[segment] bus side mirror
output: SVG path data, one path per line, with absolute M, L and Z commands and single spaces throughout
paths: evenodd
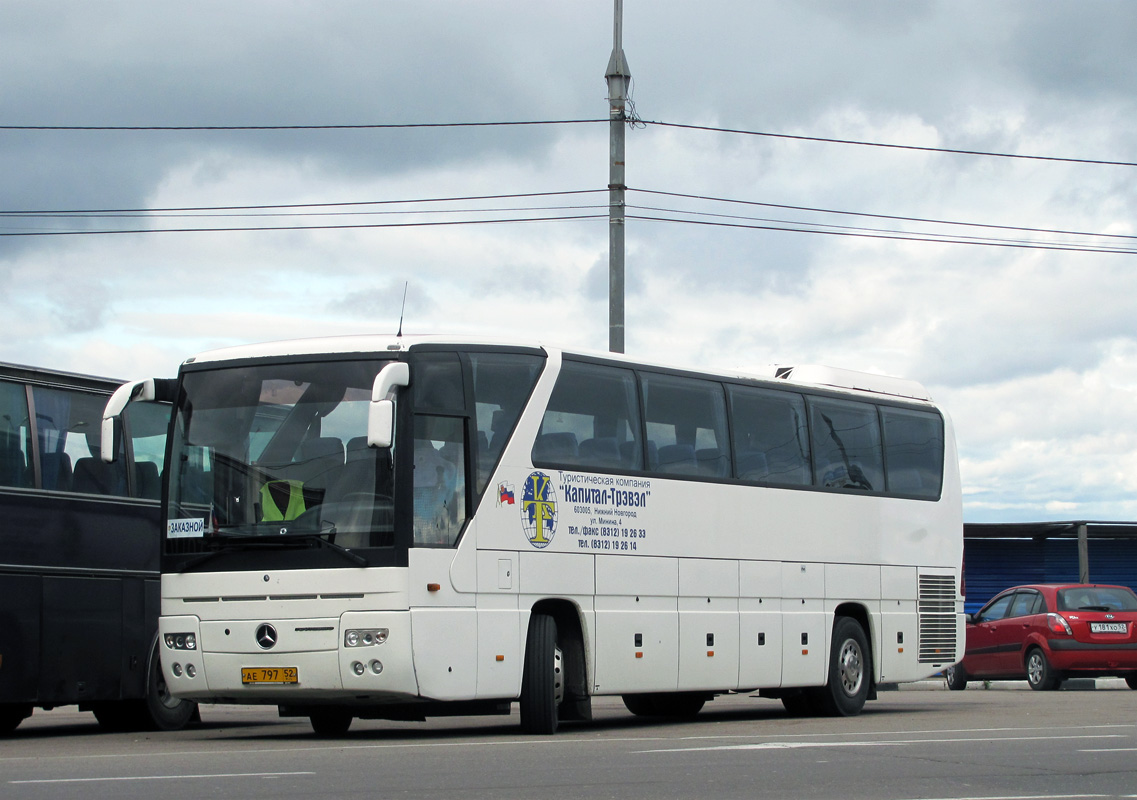
M 105 407 L 101 423 L 100 458 L 107 463 L 113 463 L 116 455 L 116 429 L 120 422 L 121 415 L 129 403 L 137 401 L 150 401 L 173 402 L 176 388 L 176 380 L 151 378 L 128 383 L 121 386 L 111 395 Z
M 395 408 L 394 399 L 396 387 L 405 387 L 409 385 L 409 365 L 404 362 L 395 362 L 384 367 L 376 377 L 373 386 L 372 397 L 369 408 L 367 437 L 369 446 L 379 448 L 388 448 L 392 446 L 394 435 L 394 414 Z

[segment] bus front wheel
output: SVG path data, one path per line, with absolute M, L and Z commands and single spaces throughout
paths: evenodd
M 142 719 L 142 728 L 151 730 L 172 731 L 183 729 L 192 719 L 199 718 L 197 704 L 192 701 L 174 698 L 171 694 L 165 680 L 160 661 L 159 647 L 156 642 L 151 658 L 145 699 L 145 715 Z
M 835 619 L 827 683 L 820 690 L 817 697 L 821 711 L 830 716 L 855 716 L 861 712 L 868 697 L 872 676 L 870 651 L 864 630 L 854 618 L 841 616 Z
M 353 721 L 353 716 L 350 712 L 334 709 L 315 711 L 309 717 L 310 723 L 316 735 L 322 737 L 335 737 L 344 735 L 350 727 Z
M 561 660 L 561 652 L 557 640 L 557 628 L 555 620 L 547 614 L 535 613 L 530 616 L 524 659 L 520 700 L 521 727 L 525 733 L 540 735 L 550 735 L 556 732 L 558 725 L 557 709 L 563 697 L 564 681 Z

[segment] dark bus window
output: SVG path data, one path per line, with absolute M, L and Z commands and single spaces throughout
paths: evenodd
M 809 398 L 815 484 L 827 488 L 844 488 L 878 492 L 884 490 L 883 468 L 880 433 L 876 406 L 866 403 L 823 398 Z
M 880 410 L 883 422 L 885 457 L 888 491 L 895 493 L 933 499 L 939 498 L 942 484 L 944 453 L 944 428 L 942 418 L 937 414 L 914 410 L 884 407 Z
M 29 488 L 34 486 L 34 476 L 30 456 L 30 426 L 25 387 L 21 384 L 0 381 L 0 486 L 24 487 Z
M 132 496 L 150 499 L 160 499 L 161 489 L 161 476 L 164 472 L 165 446 L 171 408 L 168 404 L 148 402 L 134 402 L 129 404 L 123 412 L 124 426 L 131 442 Z
M 477 460 L 476 493 L 482 493 L 509 437 L 533 388 L 544 362 L 542 356 L 501 353 L 470 353 L 469 358 L 472 367 L 476 412 L 476 452 Z
M 730 453 L 727 438 L 725 399 L 722 386 L 716 382 L 650 373 L 642 375 L 646 426 L 649 456 L 654 457 L 655 463 L 648 468 L 670 474 L 713 477 L 727 477 L 730 470 Z
M 535 465 L 573 466 L 601 470 L 639 470 L 643 468 L 643 455 L 640 443 L 640 426 L 634 373 L 626 369 L 567 361 L 563 364 L 532 450 L 532 460 Z
M 456 353 L 424 353 L 416 357 L 414 361 L 412 382 L 416 409 L 457 413 L 464 413 L 465 407 L 461 364 Z
M 125 459 L 120 458 L 110 465 L 100 459 L 101 425 L 102 413 L 106 403 L 106 396 L 70 390 L 62 390 L 36 386 L 32 390 L 32 400 L 35 411 L 41 472 L 41 489 L 118 496 L 127 496 Z
M 800 395 L 749 387 L 729 386 L 734 448 L 737 466 L 736 477 L 744 480 L 783 485 L 810 485 L 807 427 L 804 400 Z

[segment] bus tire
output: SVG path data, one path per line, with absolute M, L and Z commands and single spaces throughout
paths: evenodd
M 353 721 L 353 715 L 349 712 L 337 709 L 324 709 L 313 713 L 308 716 L 315 735 L 322 737 L 337 737 L 346 734 Z
M 145 700 L 145 729 L 162 731 L 173 731 L 183 729 L 197 713 L 197 704 L 191 701 L 174 698 L 170 693 L 162 670 L 158 645 L 156 641 L 151 658 Z
M 961 691 L 966 689 L 968 678 L 966 671 L 961 664 L 956 664 L 947 668 L 942 672 L 949 690 Z
M 789 716 L 796 717 L 814 716 L 819 712 L 814 696 L 810 690 L 804 689 L 783 695 L 781 699 L 783 706 Z
M 554 619 L 547 614 L 533 613 L 530 618 L 526 642 L 520 699 L 521 726 L 525 733 L 537 735 L 550 735 L 556 732 L 558 724 L 557 708 L 563 688 L 563 680 L 557 644 L 557 627 Z
M 842 616 L 836 618 L 834 624 L 827 683 L 815 696 L 821 711 L 829 716 L 856 716 L 862 711 L 868 696 L 872 680 L 871 657 L 866 635 L 860 624 L 851 617 Z
M 657 715 L 657 708 L 654 694 L 626 694 L 621 696 L 626 709 L 636 716 L 652 717 Z
M 23 720 L 31 716 L 33 708 L 28 704 L 0 704 L 0 736 L 7 735 L 11 733 L 21 724 Z

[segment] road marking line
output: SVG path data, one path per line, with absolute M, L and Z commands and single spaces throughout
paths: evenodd
M 299 772 L 267 772 L 245 773 L 225 773 L 178 775 L 132 776 L 99 777 L 52 779 L 9 780 L 8 784 L 40 784 L 96 782 L 166 780 L 200 779 L 219 778 L 253 778 L 297 776 L 317 774 L 309 770 Z
M 971 737 L 928 739 L 865 741 L 831 742 L 768 742 L 751 744 L 645 750 L 636 752 L 640 754 L 740 750 L 761 750 L 850 747 L 906 746 L 937 743 L 1007 742 L 1014 741 L 1044 741 L 1056 739 L 1057 737 L 1026 736 L 1028 737 Z M 1061 740 L 1078 739 L 1130 738 L 1124 734 L 1095 734 L 1080 736 L 1063 736 Z

